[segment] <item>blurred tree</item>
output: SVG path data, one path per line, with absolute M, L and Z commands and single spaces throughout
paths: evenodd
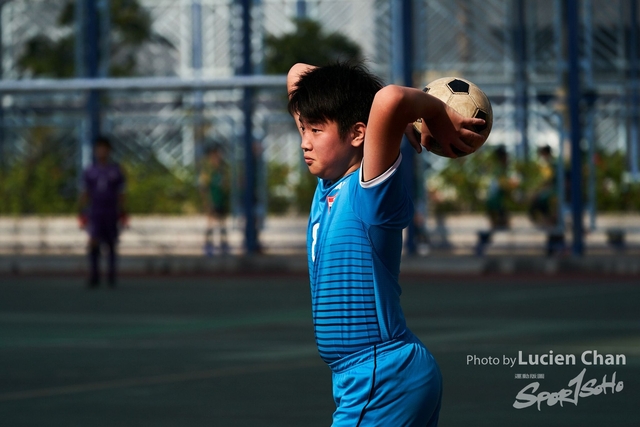
M 446 167 L 442 168 L 430 178 L 428 185 L 438 196 L 438 201 L 433 208 L 442 212 L 477 212 L 482 210 L 482 203 L 486 195 L 491 162 L 490 155 L 491 151 L 484 148 L 472 156 L 449 161 Z M 626 178 L 627 156 L 619 151 L 609 152 L 599 151 L 596 155 L 596 202 L 598 212 L 630 212 L 640 210 L 640 185 Z M 513 163 L 513 170 L 520 178 L 520 184 L 515 199 L 508 202 L 509 210 L 523 212 L 529 207 L 527 202 L 539 186 L 542 179 L 538 169 L 533 162 L 518 161 Z M 564 169 L 568 170 L 569 164 Z
M 267 163 L 267 187 L 269 192 L 268 209 L 268 213 L 280 215 L 288 212 L 292 203 L 292 190 L 289 181 L 291 174 L 291 167 L 285 163 L 272 161 Z
M 139 4 L 138 0 L 110 0 L 110 66 L 109 72 L 111 76 L 129 76 L 135 74 L 136 62 L 136 52 L 145 43 L 157 43 L 169 47 L 173 47 L 167 39 L 156 34 L 152 30 L 152 22 L 149 13 Z M 56 78 L 67 78 L 75 76 L 75 51 L 76 35 L 74 31 L 76 9 L 74 0 L 67 0 L 60 13 L 57 20 L 59 28 L 66 30 L 64 36 L 55 39 L 46 34 L 40 33 L 27 40 L 25 48 L 18 60 L 18 65 L 22 71 L 32 76 Z
M 128 211 L 135 214 L 191 214 L 202 211 L 202 201 L 197 187 L 192 183 L 196 182 L 195 170 L 189 171 L 187 176 L 182 179 L 177 178 L 173 173 L 168 173 L 166 167 L 153 158 L 144 163 L 124 160 L 122 164 L 127 181 L 126 194 Z
M 285 74 L 293 64 L 300 62 L 321 66 L 339 60 L 362 60 L 361 47 L 340 33 L 325 33 L 318 22 L 304 18 L 297 18 L 293 20 L 295 31 L 278 37 L 268 34 L 265 40 L 265 73 L 270 74 Z
M 76 198 L 74 179 L 76 173 L 74 165 L 65 160 L 69 157 L 69 146 L 61 141 L 63 137 L 47 126 L 31 128 L 29 135 L 30 141 L 22 158 L 7 168 L 0 170 L 0 214 L 55 214 L 71 212 L 75 210 Z

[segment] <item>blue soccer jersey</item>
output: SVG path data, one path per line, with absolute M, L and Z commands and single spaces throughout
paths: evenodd
M 401 291 L 398 282 L 402 245 L 402 231 L 409 223 L 413 214 L 413 204 L 399 172 L 402 155 L 383 175 L 365 183 L 361 176 L 361 168 L 334 183 L 319 180 L 312 204 L 307 235 L 308 261 L 311 286 L 313 318 L 316 341 L 322 359 L 329 364 L 346 356 L 379 343 L 386 342 L 403 335 L 407 327 L 399 302 Z

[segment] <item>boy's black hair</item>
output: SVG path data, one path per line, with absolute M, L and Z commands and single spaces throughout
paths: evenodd
M 112 148 L 111 142 L 110 141 L 107 137 L 103 135 L 100 135 L 96 137 L 94 145 L 97 146 L 104 146 L 108 148 Z
M 204 145 L 204 154 L 207 155 L 214 153 L 224 153 L 225 149 L 225 141 L 218 137 L 213 138 L 208 138 Z
M 369 72 L 362 64 L 341 62 L 313 69 L 301 75 L 295 87 L 290 94 L 288 109 L 291 115 L 299 114 L 303 120 L 313 124 L 333 121 L 337 123 L 339 136 L 343 138 L 354 124 L 360 122 L 367 124 L 370 111 L 375 94 L 383 87 L 381 80 Z
M 545 145 L 538 148 L 538 152 L 541 154 L 547 155 L 551 155 L 552 153 L 551 147 L 549 145 Z
M 506 160 L 508 155 L 507 148 L 503 145 L 499 145 L 495 148 L 494 153 L 497 158 L 501 160 Z

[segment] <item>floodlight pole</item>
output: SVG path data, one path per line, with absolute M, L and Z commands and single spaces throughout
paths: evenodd
M 258 239 L 256 223 L 256 214 L 255 210 L 256 200 L 256 179 L 257 157 L 254 149 L 253 126 L 253 116 L 254 108 L 253 103 L 254 91 L 253 87 L 246 86 L 244 90 L 242 103 L 242 107 L 244 119 L 244 134 L 243 136 L 245 173 L 244 190 L 245 232 L 245 249 L 248 254 L 253 254 L 258 252 Z M 251 39 L 251 7 L 254 0 L 240 0 L 242 8 L 242 44 L 243 50 L 242 55 L 243 59 L 240 71 L 241 75 L 248 76 L 253 74 Z
M 568 50 L 568 68 L 569 112 L 571 147 L 571 182 L 572 234 L 572 254 L 578 256 L 582 256 L 584 252 L 583 204 L 582 189 L 582 171 L 583 163 L 581 145 L 581 131 L 580 112 L 581 90 L 580 78 L 581 78 L 579 58 L 580 37 L 579 32 L 579 0 L 566 0 L 566 20 L 568 40 L 567 46 Z

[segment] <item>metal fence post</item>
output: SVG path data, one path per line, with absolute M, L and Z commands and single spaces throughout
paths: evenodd
M 85 10 L 86 14 L 85 29 L 84 33 L 86 38 L 85 51 L 86 71 L 87 77 L 92 78 L 98 77 L 100 44 L 99 41 L 99 20 L 96 0 L 87 0 L 86 8 Z M 88 93 L 87 107 L 87 113 L 89 117 L 89 139 L 92 146 L 100 132 L 100 108 L 99 91 L 93 90 Z
M 581 85 L 580 80 L 581 76 L 579 58 L 580 37 L 579 32 L 579 2 L 575 0 L 567 0 L 566 7 L 567 14 L 568 46 L 568 78 L 569 100 L 570 133 L 571 143 L 571 196 L 572 218 L 572 251 L 574 255 L 579 256 L 583 255 L 584 249 L 583 211 L 582 182 L 582 169 L 583 165 L 581 143 L 580 103 L 581 99 Z
M 244 190 L 245 234 L 245 248 L 247 253 L 252 254 L 258 252 L 258 240 L 256 222 L 256 178 L 257 158 L 254 150 L 253 127 L 253 114 L 254 108 L 253 103 L 254 89 L 248 86 L 244 88 L 242 104 L 242 109 L 244 117 L 244 133 L 243 137 L 245 174 Z M 242 9 L 242 37 L 243 59 L 240 74 L 247 76 L 253 74 L 251 36 L 251 12 L 252 0 L 240 0 Z
M 192 0 L 191 7 L 191 12 L 192 30 L 191 34 L 192 40 L 192 59 L 191 63 L 193 70 L 193 74 L 195 78 L 202 78 L 203 56 L 203 48 L 202 44 L 203 40 L 202 27 L 202 5 L 200 0 Z M 194 100 L 194 118 L 193 126 L 194 136 L 193 147 L 189 150 L 185 150 L 185 155 L 183 155 L 183 164 L 186 166 L 191 164 L 197 165 L 198 155 L 202 152 L 204 137 L 204 127 L 203 118 L 204 102 L 202 90 L 197 90 L 193 92 Z
M 529 157 L 528 124 L 528 86 L 527 71 L 526 30 L 525 7 L 524 0 L 515 0 L 514 15 L 514 21 L 515 27 L 513 28 L 514 38 L 515 78 L 515 105 L 516 125 L 521 138 L 519 147 L 520 157 L 526 161 Z
M 630 0 L 630 7 L 629 62 L 630 97 L 630 137 L 629 145 L 630 171 L 632 180 L 636 182 L 640 181 L 639 158 L 640 154 L 639 145 L 639 126 L 638 121 L 640 114 L 640 83 L 638 77 L 638 68 L 639 62 L 637 37 L 638 39 L 638 31 L 637 12 L 638 14 L 637 0 Z
M 297 0 L 296 3 L 296 17 L 300 19 L 303 19 L 307 17 L 307 7 L 306 0 Z
M 4 105 L 3 107 L 4 96 L 0 95 L 0 171 L 4 168 L 6 161 L 4 127 Z M 4 66 L 3 57 L 4 59 L 3 38 L 2 18 L 4 6 L 4 1 L 0 1 L 0 80 L 2 80 L 4 72 L 3 70 Z
M 393 45 L 392 54 L 392 82 L 406 86 L 413 86 L 413 37 L 412 0 L 392 0 L 392 41 Z M 415 162 L 415 151 L 404 137 L 402 143 L 401 150 L 403 158 L 403 180 L 411 195 L 415 196 L 416 169 Z M 407 238 L 405 244 L 408 253 L 416 254 L 416 226 L 412 220 L 407 228 Z

